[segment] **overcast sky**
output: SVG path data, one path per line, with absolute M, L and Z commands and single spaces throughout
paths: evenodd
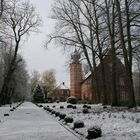
M 40 72 L 41 74 L 44 70 L 51 69 L 55 69 L 56 71 L 56 76 L 57 84 L 58 84 L 64 81 L 67 85 L 68 87 L 69 85 L 69 72 L 65 66 L 66 59 L 62 52 L 61 52 L 60 48 L 58 48 L 54 47 L 51 43 L 48 49 L 44 48 L 43 47 L 43 42 L 45 41 L 46 37 L 47 34 L 51 33 L 54 29 L 54 21 L 48 18 L 51 13 L 51 5 L 52 5 L 54 0 L 30 0 L 30 1 L 36 8 L 38 13 L 39 13 L 43 20 L 43 25 L 41 28 L 41 33 L 39 34 L 35 34 L 31 35 L 27 41 L 25 42 L 23 47 L 22 48 L 22 53 L 25 59 L 27 64 L 27 68 L 29 71 L 30 74 L 33 70 L 36 70 Z

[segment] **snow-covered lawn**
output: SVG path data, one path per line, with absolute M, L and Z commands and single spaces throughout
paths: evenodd
M 103 109 L 103 107 L 101 104 L 95 105 L 90 105 L 91 107 L 92 108 L 87 110 L 89 110 L 89 113 L 85 114 L 83 114 L 83 104 L 80 104 L 76 105 L 77 109 L 67 108 L 68 103 L 51 103 L 49 104 L 41 104 L 44 106 L 48 106 L 54 110 L 59 112 L 64 113 L 68 116 L 69 116 L 73 117 L 74 121 L 78 120 L 82 120 L 84 122 L 85 126 L 84 128 L 76 129 L 74 130 L 83 136 L 84 137 L 88 136 L 87 135 L 87 129 L 95 125 L 101 127 L 102 131 L 102 137 L 100 138 L 96 138 L 99 140 L 140 140 L 140 109 L 139 107 L 136 111 L 135 109 L 128 110 L 125 108 L 113 108 L 108 106 L 107 108 Z M 73 123 L 71 124 L 66 124 L 71 128 L 73 128 Z M 64 106 L 64 109 L 60 109 L 60 106 Z M 65 124 L 63 123 L 65 122 L 61 121 L 62 124 Z M 56 118 L 56 120 L 59 120 L 59 118 Z M 55 108 L 53 107 L 55 104 Z M 52 115 L 53 117 L 56 115 Z
M 12 109 L 12 108 L 17 106 L 19 103 L 12 103 L 11 108 L 9 104 L 8 105 L 4 105 L 0 107 L 0 123 L 2 123 L 8 119 L 8 116 L 4 116 L 4 114 L 9 114 L 9 115 L 13 113 L 13 112 L 9 110 Z

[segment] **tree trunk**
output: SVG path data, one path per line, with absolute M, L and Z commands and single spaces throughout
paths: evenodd
M 111 72 L 112 76 L 112 98 L 111 105 L 114 106 L 118 106 L 118 102 L 117 91 L 116 74 L 116 57 L 115 44 L 115 40 L 114 42 L 115 38 L 115 34 L 114 36 L 115 30 L 115 25 L 114 27 L 115 22 L 114 19 L 115 21 L 114 4 L 112 1 L 112 22 L 111 22 L 109 13 L 110 13 L 109 7 L 107 1 L 108 0 L 105 0 L 106 6 L 107 19 L 108 23 L 107 24 L 109 33 L 111 48 L 111 56 L 112 62 L 111 61 L 112 65 L 112 66 L 111 70 L 112 68 L 112 74 Z
M 97 40 L 97 44 L 99 52 L 99 57 L 101 66 L 101 70 L 102 82 L 103 90 L 102 88 L 103 94 L 103 103 L 104 105 L 108 104 L 108 102 L 106 90 L 106 85 L 105 81 L 106 83 L 105 76 L 105 72 L 104 68 L 103 59 L 102 49 L 100 44 L 99 29 L 99 25 L 97 15 L 94 1 L 92 2 L 94 10 L 95 22 L 96 26 L 95 24 L 96 28 L 96 31 L 95 32 Z
M 128 90 L 129 94 L 129 105 L 128 105 L 131 109 L 131 107 L 135 107 L 136 105 L 134 94 L 133 81 L 132 77 L 131 62 L 129 63 L 128 55 L 127 52 L 128 54 L 125 44 L 123 29 L 122 20 L 120 5 L 120 2 L 117 0 L 115 0 L 115 2 L 118 14 L 118 20 L 119 30 L 120 36 L 121 46 L 123 50 L 124 61 L 125 63 L 126 72 L 128 79 L 128 88 L 129 92 Z M 130 58 L 131 60 L 131 55 Z
M 100 103 L 100 95 L 99 86 L 97 74 L 97 70 L 95 58 L 95 54 L 93 50 L 92 53 L 93 63 L 93 67 L 94 75 L 93 74 L 94 77 L 92 81 L 92 87 L 94 87 L 93 92 L 95 92 L 96 98 L 96 103 Z
M 5 104 L 8 103 L 7 96 L 8 98 L 8 93 L 9 83 L 15 70 L 15 67 L 17 55 L 19 43 L 19 41 L 16 42 L 16 43 L 14 56 L 10 64 L 9 69 L 5 78 L 4 79 L 3 85 L 0 93 L 0 102 L 1 104 Z

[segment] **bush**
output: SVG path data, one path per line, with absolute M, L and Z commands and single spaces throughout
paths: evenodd
M 4 116 L 9 116 L 9 114 L 4 114 Z
M 58 117 L 60 114 L 60 112 L 55 112 L 55 116 Z
M 54 110 L 52 109 L 50 109 L 47 111 L 51 112 Z
M 64 106 L 60 106 L 60 109 L 64 109 Z
M 53 109 L 54 108 L 57 106 L 53 105 Z
M 104 105 L 103 108 L 104 109 L 106 109 L 108 107 Z
M 71 117 L 65 117 L 65 120 L 64 118 L 65 123 L 72 123 L 73 122 L 73 118 Z
M 77 121 L 75 121 L 74 124 L 74 130 L 76 128 L 80 128 L 84 127 L 84 122 L 79 120 Z
M 51 113 L 51 114 L 55 114 L 56 111 L 53 110 Z
M 140 123 L 140 119 L 138 117 L 136 120 L 136 123 Z
M 87 106 L 88 109 L 91 109 L 91 106 Z
M 67 105 L 67 108 L 73 108 L 73 105 L 69 104 L 71 105 Z
M 14 111 L 14 109 L 10 109 L 10 111 Z
M 59 103 L 61 101 L 57 100 L 56 99 L 56 103 Z
M 67 103 L 76 104 L 77 102 L 77 101 L 76 97 L 72 96 L 71 96 L 67 99 Z
M 60 113 L 59 117 L 60 119 L 64 119 L 66 116 L 66 114 L 62 113 Z
M 47 107 L 46 110 L 49 111 L 51 109 Z
M 88 106 L 84 104 L 83 107 L 83 108 L 87 108 Z
M 84 103 L 83 108 L 91 109 L 91 106 L 89 105 L 85 105 Z
M 47 107 L 45 106 L 42 108 L 45 110 L 47 110 Z
M 87 138 L 89 139 L 101 137 L 102 131 L 100 130 L 102 129 L 97 126 L 94 126 L 90 128 L 86 131 L 88 131 L 88 135 Z
M 83 111 L 84 115 L 85 114 L 89 113 L 88 109 L 86 108 L 84 108 Z
M 76 109 L 78 107 L 74 106 L 73 105 L 73 109 Z
M 44 106 L 43 105 L 39 105 L 40 108 Z

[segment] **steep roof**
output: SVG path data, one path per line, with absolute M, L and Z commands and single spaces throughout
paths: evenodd
M 60 88 L 58 89 L 69 89 L 65 84 L 63 81 L 58 87 Z

